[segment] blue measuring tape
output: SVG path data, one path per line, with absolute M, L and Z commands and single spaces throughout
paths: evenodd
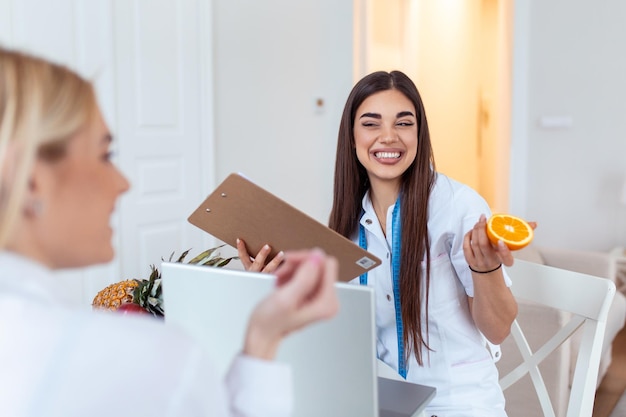
M 400 279 L 399 275 L 400 269 L 401 230 L 400 209 L 400 198 L 399 196 L 393 208 L 392 221 L 392 256 L 391 261 L 395 312 L 398 349 L 398 372 L 405 380 L 407 374 L 403 334 L 403 324 L 401 315 L 400 292 Z M 359 224 L 359 246 L 367 251 L 367 242 L 365 230 L 362 224 Z M 368 281 L 368 273 L 366 272 L 359 277 L 360 285 L 367 285 Z

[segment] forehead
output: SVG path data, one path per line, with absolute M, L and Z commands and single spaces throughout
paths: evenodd
M 415 115 L 415 109 L 413 103 L 401 91 L 394 89 L 376 92 L 365 99 L 357 109 L 357 118 L 363 113 L 371 112 L 381 114 L 388 113 L 396 114 L 400 111 L 410 111 Z

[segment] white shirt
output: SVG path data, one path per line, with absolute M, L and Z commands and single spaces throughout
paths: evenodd
M 488 417 L 505 416 L 503 395 L 498 383 L 498 373 L 491 355 L 485 345 L 485 339 L 475 325 L 470 315 L 467 297 L 473 295 L 473 280 L 462 250 L 464 234 L 475 225 L 482 213 L 490 217 L 489 207 L 481 196 L 472 189 L 441 174 L 437 174 L 437 179 L 429 200 L 428 224 L 431 264 L 429 300 L 428 342 L 433 351 L 424 353 L 425 366 L 419 366 L 414 355 L 409 358 L 407 366 L 407 381 L 437 387 L 437 394 L 426 410 L 425 415 L 442 417 L 463 416 Z M 386 238 L 376 217 L 368 192 L 362 202 L 364 213 L 360 221 L 366 231 L 367 249 L 382 260 L 382 265 L 368 272 L 368 285 L 374 287 L 376 303 L 377 351 L 379 358 L 394 369 L 398 371 L 398 349 L 395 308 L 391 268 L 392 248 L 392 220 L 393 206 L 389 207 L 386 220 Z M 507 285 L 511 285 L 510 279 L 505 275 Z M 425 271 L 425 260 L 421 263 Z M 358 277 L 352 282 L 359 283 Z M 358 235 L 353 240 L 358 243 Z
M 51 271 L 15 254 L 0 251 L 0 415 L 4 417 L 165 416 L 177 417 L 208 416 L 287 416 L 291 414 L 293 397 L 290 367 L 276 363 L 263 361 L 240 355 L 235 359 L 226 379 L 222 381 L 205 353 L 185 335 L 155 319 L 68 309 Z

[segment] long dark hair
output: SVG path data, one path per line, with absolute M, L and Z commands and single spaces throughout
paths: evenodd
M 369 186 L 368 174 L 357 158 L 355 149 L 354 130 L 356 111 L 363 101 L 375 93 L 393 89 L 399 91 L 411 101 L 415 107 L 418 129 L 418 141 L 416 158 L 407 170 L 403 173 L 400 186 L 402 226 L 400 281 L 401 314 L 403 322 L 403 336 L 407 357 L 414 351 L 418 364 L 423 365 L 422 347 L 428 349 L 428 291 L 430 279 L 430 258 L 427 222 L 428 218 L 428 201 L 435 179 L 435 165 L 425 110 L 419 93 L 414 83 L 401 71 L 386 72 L 381 71 L 368 74 L 354 86 L 346 102 L 339 128 L 336 158 L 333 203 L 328 227 L 348 238 L 354 236 L 358 227 L 362 200 Z M 426 263 L 425 273 L 422 273 L 421 262 L 425 257 Z M 425 324 L 421 318 L 422 311 L 425 316 Z

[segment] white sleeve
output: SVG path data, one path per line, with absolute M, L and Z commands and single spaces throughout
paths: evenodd
M 163 392 L 162 395 L 170 395 L 168 416 L 207 417 L 291 417 L 293 408 L 293 399 L 291 370 L 289 366 L 277 362 L 260 360 L 243 355 L 237 355 L 223 381 L 210 359 L 199 349 L 195 348 L 190 350 L 182 364 L 169 363 L 169 368 L 177 367 L 179 376 L 173 392 Z
M 482 213 L 488 218 L 492 215 L 491 210 L 484 198 L 468 186 L 464 186 L 456 192 L 454 203 L 455 212 L 451 222 L 453 229 L 454 237 L 452 241 L 451 255 L 451 260 L 457 274 L 463 285 L 468 296 L 473 297 L 474 295 L 473 281 L 472 276 L 467 264 L 463 250 L 463 241 L 466 233 L 471 230 L 479 219 Z M 507 286 L 511 286 L 512 282 L 509 277 L 505 269 L 503 270 L 504 281 Z
M 235 359 L 226 377 L 226 387 L 228 392 L 231 415 L 235 417 L 290 417 L 293 409 L 293 388 L 291 370 L 288 365 L 272 361 L 266 361 L 239 354 Z

